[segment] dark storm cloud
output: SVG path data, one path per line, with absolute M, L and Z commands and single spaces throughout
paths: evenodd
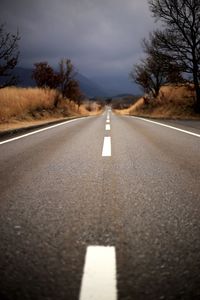
M 73 61 L 80 71 L 90 76 L 97 74 L 112 73 L 123 71 L 129 72 L 132 65 L 141 55 L 141 49 L 140 45 L 141 39 L 148 35 L 148 33 L 153 27 L 153 22 L 148 9 L 148 5 L 146 0 L 58 0 L 37 0 L 33 1 L 25 0 L 1 0 L 1 22 L 6 22 L 8 28 L 14 32 L 18 26 L 21 36 L 20 48 L 21 50 L 21 65 L 28 65 L 41 60 L 46 60 L 55 66 L 62 57 L 70 57 Z

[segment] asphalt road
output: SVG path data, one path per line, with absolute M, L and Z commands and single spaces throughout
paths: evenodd
M 164 121 L 162 123 L 195 133 L 197 136 L 132 117 L 118 116 L 111 113 L 111 131 L 105 130 L 107 111 L 104 115 L 81 119 L 7 143 L 0 145 L 0 299 L 78 300 L 81 286 L 86 250 L 89 245 L 114 246 L 116 251 L 117 285 L 118 300 L 200 299 L 200 135 L 200 122 L 186 122 Z M 107 136 L 111 136 L 111 156 L 102 157 L 103 140 Z

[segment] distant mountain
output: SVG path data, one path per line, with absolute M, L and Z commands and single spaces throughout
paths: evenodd
M 141 94 L 141 91 L 138 85 L 133 82 L 130 81 L 129 77 L 128 72 L 120 72 L 122 73 L 118 73 L 109 75 L 105 74 L 104 76 L 96 76 L 91 79 L 95 82 L 98 82 L 100 86 L 104 86 L 103 87 L 107 92 L 108 90 L 109 96 L 111 96 L 125 94 L 130 94 L 134 95 Z
M 17 85 L 21 87 L 35 87 L 36 85 L 35 81 L 32 78 L 32 71 L 33 71 L 32 69 L 28 69 L 20 67 L 16 67 L 13 71 L 14 75 L 17 76 L 18 80 L 18 84 Z
M 118 94 L 111 97 L 115 99 L 116 97 L 116 99 L 120 98 L 131 97 L 133 96 L 133 94 L 127 93 L 121 93 L 123 94 Z
M 87 96 L 91 98 L 94 97 L 104 97 L 108 95 L 108 92 L 103 90 L 98 84 L 91 80 L 79 73 L 78 73 L 76 77 L 77 81 L 78 80 L 80 87 L 80 88 Z
M 94 82 L 86 77 L 79 73 L 78 73 L 76 77 L 80 85 L 80 87 L 82 91 L 86 96 L 90 98 L 93 97 L 102 97 L 107 96 L 107 92 L 105 91 Z M 17 67 L 13 70 L 13 74 L 18 78 L 18 83 L 17 85 L 21 87 L 35 87 L 36 85 L 35 81 L 32 78 L 32 69 L 28 69 L 20 67 Z M 0 84 L 1 82 L 3 80 L 0 80 Z
M 130 94 L 140 94 L 138 86 L 130 82 L 127 74 L 115 74 L 111 76 L 101 76 L 95 77 L 91 79 L 79 73 L 78 73 L 76 78 L 79 82 L 81 89 L 86 96 L 90 98 L 99 97 L 113 97 L 115 94 L 121 97 Z M 21 67 L 16 67 L 12 73 L 17 76 L 19 80 L 18 86 L 25 87 L 35 87 L 36 85 L 35 81 L 32 78 L 32 69 L 25 68 Z M 0 85 L 2 81 L 0 77 Z
M 12 72 L 12 74 L 16 76 L 18 81 L 18 82 L 17 86 L 24 87 L 35 87 L 36 85 L 35 81 L 32 78 L 32 71 L 33 70 L 19 67 L 16 67 Z M 5 77 L 0 77 L 0 84 L 3 84 L 7 78 Z

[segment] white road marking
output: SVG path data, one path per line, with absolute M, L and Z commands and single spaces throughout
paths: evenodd
M 104 137 L 104 141 L 103 145 L 102 156 L 104 157 L 111 156 L 111 137 Z
M 188 134 L 193 136 L 200 137 L 200 134 L 197 134 L 193 132 L 181 129 L 180 128 L 168 125 L 154 121 L 149 120 L 142 118 L 138 117 L 134 117 L 134 118 L 148 122 L 153 123 L 157 125 L 158 125 L 172 129 L 178 131 Z
M 111 130 L 110 124 L 106 124 L 106 129 L 107 131 Z
M 83 275 L 79 300 L 117 300 L 116 265 L 116 258 L 115 247 L 93 246 L 88 246 L 87 249 L 86 255 Z
M 40 129 L 34 131 L 23 135 L 21 135 L 17 137 L 13 138 L 0 142 L 0 145 L 14 141 L 28 136 L 44 131 L 60 126 L 62 126 L 68 123 L 76 121 L 81 119 L 85 119 L 85 117 L 81 118 L 79 118 L 71 120 L 54 125 Z
M 106 123 L 110 123 L 110 120 L 107 120 Z

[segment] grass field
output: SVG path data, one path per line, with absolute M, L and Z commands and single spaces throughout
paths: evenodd
M 82 116 L 95 115 L 101 113 L 102 107 L 96 103 L 87 102 L 83 104 L 79 107 L 76 103 L 67 99 L 63 99 L 61 95 L 55 90 L 35 88 L 25 88 L 7 87 L 0 90 L 0 130 L 2 129 L 9 128 L 13 124 L 14 127 L 20 126 L 20 123 L 24 125 L 26 123 L 33 123 L 33 122 L 54 120 L 59 118 L 75 116 Z
M 127 109 L 123 110 L 117 110 L 116 112 L 120 114 L 124 114 L 131 115 L 147 117 L 159 118 L 182 119 L 199 119 L 200 115 L 194 113 L 194 109 L 195 95 L 194 88 L 190 85 L 182 85 L 174 86 L 163 86 L 160 91 L 159 96 L 155 99 L 149 100 L 148 103 L 142 98 L 138 99 L 138 101 L 132 105 Z

